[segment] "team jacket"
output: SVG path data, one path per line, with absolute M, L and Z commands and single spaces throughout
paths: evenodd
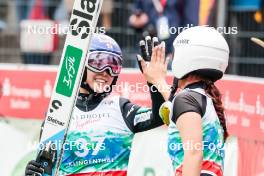
M 152 110 L 148 108 L 144 108 L 132 103 L 127 99 L 116 96 L 108 96 L 102 99 L 94 97 L 91 99 L 86 95 L 80 93 L 75 107 L 66 142 L 66 145 L 59 171 L 60 175 L 83 176 L 126 176 L 132 141 L 135 133 L 145 131 L 162 125 L 163 123 L 158 112 L 160 106 L 164 101 L 160 93 L 151 92 L 152 103 Z

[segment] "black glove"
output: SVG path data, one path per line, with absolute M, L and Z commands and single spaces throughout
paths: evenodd
M 152 37 L 148 36 L 146 38 L 145 36 L 145 40 L 141 40 L 139 43 L 142 58 L 147 62 L 149 62 L 151 60 L 152 52 L 153 47 L 154 47 L 160 44 L 158 38 L 156 37 L 150 38 Z M 140 63 L 138 59 L 137 59 L 139 67 L 142 73 L 142 68 Z
M 44 174 L 44 169 L 41 165 L 41 164 L 34 160 L 32 160 L 29 162 L 28 163 L 26 167 L 25 174 L 27 176 L 42 176 L 43 172 Z
M 56 162 L 56 157 L 57 153 L 55 148 L 56 148 L 55 144 L 51 142 L 48 143 L 44 145 L 46 146 L 41 150 L 40 150 L 36 159 L 29 162 L 26 167 L 25 175 L 28 176 L 34 175 L 39 176 L 40 176 L 43 174 L 52 175 L 52 169 L 54 166 Z

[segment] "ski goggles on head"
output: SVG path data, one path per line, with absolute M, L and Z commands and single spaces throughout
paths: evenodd
M 122 66 L 122 58 L 119 56 L 115 54 L 106 52 L 93 52 L 89 54 L 87 64 L 86 66 L 92 71 L 97 72 L 102 72 L 106 70 L 108 70 L 111 76 L 117 76 L 120 74 Z

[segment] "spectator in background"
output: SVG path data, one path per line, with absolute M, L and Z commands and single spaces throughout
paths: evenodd
M 33 1 L 34 0 L 16 0 L 16 10 L 18 22 L 20 22 L 22 20 L 27 19 L 28 15 L 32 5 Z
M 64 2 L 67 12 L 69 19 L 73 8 L 74 2 L 74 0 L 64 0 Z
M 17 14 L 18 23 L 21 24 L 19 23 L 23 20 L 29 19 L 34 6 L 38 0 L 16 0 Z M 22 53 L 22 59 L 25 64 L 49 64 L 52 57 L 52 53 Z M 43 3 L 43 7 L 44 15 L 48 18 L 52 20 L 54 19 L 55 11 L 61 0 L 41 0 L 41 3 Z
M 102 7 L 101 13 L 102 15 L 101 23 L 102 23 L 101 25 L 107 29 L 105 30 L 109 30 L 112 26 L 112 20 L 111 16 L 112 18 L 113 4 L 113 0 L 104 0 Z
M 135 8 L 133 13 L 130 17 L 129 22 L 132 27 L 147 35 L 153 36 L 158 35 L 159 39 L 165 41 L 166 45 L 166 55 L 170 54 L 173 50 L 172 51 L 173 42 L 175 38 L 179 32 L 179 27 L 189 27 L 198 25 L 199 21 L 199 0 L 135 0 Z
M 199 25 L 207 25 L 211 26 L 216 27 L 216 23 L 217 7 L 217 1 L 215 0 L 200 0 L 200 4 L 199 21 Z
M 45 13 L 50 19 L 54 19 L 55 11 L 56 13 L 57 8 L 59 5 L 61 1 L 62 0 L 43 0 L 44 4 L 44 9 Z
M 16 8 L 18 21 L 20 22 L 20 21 L 28 18 L 31 10 L 32 10 L 32 7 L 36 1 L 37 0 L 16 0 Z M 44 9 L 45 13 L 49 18 L 54 19 L 54 17 L 55 11 L 61 0 L 43 0 Z

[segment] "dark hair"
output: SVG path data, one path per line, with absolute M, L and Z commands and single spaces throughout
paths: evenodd
M 211 80 L 213 79 L 204 76 L 204 75 L 197 71 L 193 71 L 193 72 L 187 74 L 182 78 L 180 79 L 184 79 L 191 75 L 196 76 L 198 76 L 206 85 L 205 92 L 212 98 L 213 104 L 215 109 L 221 125 L 224 131 L 224 141 L 226 141 L 226 139 L 228 136 L 229 135 L 227 129 L 225 116 L 224 112 L 224 108 L 222 102 L 222 96 L 218 88 L 214 85 L 215 79 Z M 171 88 L 171 93 L 169 98 L 170 102 L 173 98 L 173 96 L 177 89 L 178 79 L 176 78 L 174 78 L 173 85 Z
M 224 131 L 224 140 L 225 142 L 228 135 L 227 129 L 225 116 L 224 112 L 224 108 L 221 99 L 222 96 L 219 90 L 214 84 L 214 82 L 205 79 L 204 81 L 206 85 L 205 92 L 209 95 L 211 96 L 214 106 L 215 109 L 219 119 L 221 125 Z

